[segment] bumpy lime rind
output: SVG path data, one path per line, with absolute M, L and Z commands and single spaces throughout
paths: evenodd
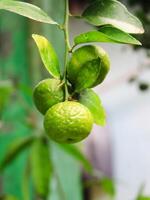
M 93 118 L 91 112 L 83 105 L 77 102 L 71 101 L 64 101 L 66 102 L 59 103 L 51 107 L 47 112 L 44 119 L 44 125 L 47 135 L 53 140 L 59 143 L 75 143 L 80 141 L 84 139 L 90 134 L 93 124 Z
M 62 86 L 61 85 L 61 81 L 57 79 L 45 79 L 38 83 L 34 90 L 33 95 L 33 99 L 37 109 L 44 115 L 49 108 L 58 103 L 64 101 L 64 91 Z
M 87 88 L 91 88 L 94 87 L 99 84 L 102 83 L 106 76 L 109 71 L 110 67 L 110 63 L 109 58 L 107 54 L 101 47 L 93 45 L 85 45 L 87 46 L 83 46 L 74 51 L 70 60 L 68 64 L 67 69 L 68 80 L 72 83 L 75 88 L 77 87 L 77 83 L 76 81 L 81 71 L 83 71 L 83 67 L 85 68 L 87 62 L 87 64 L 91 61 L 93 60 L 100 59 L 99 69 L 99 73 L 98 76 L 96 75 L 92 85 L 89 87 Z M 90 72 L 89 74 L 89 80 L 90 78 Z M 83 78 L 84 80 L 84 75 Z M 93 80 L 93 77 L 92 78 Z

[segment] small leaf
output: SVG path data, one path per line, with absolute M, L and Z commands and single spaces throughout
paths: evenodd
M 89 61 L 86 63 L 84 65 L 80 70 L 77 77 L 75 85 L 75 91 L 78 92 L 79 92 L 87 88 L 89 88 L 93 87 L 94 84 L 98 78 L 100 73 L 101 67 L 101 62 L 99 57 L 98 59 L 96 59 Z
M 104 126 L 106 123 L 106 116 L 105 111 L 101 103 L 101 101 L 96 93 L 91 89 L 87 89 L 85 90 L 80 93 L 79 102 L 86 106 L 91 112 L 93 116 L 94 120 L 95 123 L 99 125 Z
M 99 31 L 92 31 L 84 33 L 81 34 L 75 37 L 74 41 L 75 45 L 81 44 L 81 43 L 98 42 L 102 42 L 117 43 L 132 44 L 137 45 L 141 45 L 141 43 L 133 37 L 127 33 L 126 33 L 123 31 L 110 25 L 106 25 L 101 27 L 100 27 Z
M 31 171 L 34 185 L 38 196 L 42 198 L 47 198 L 47 196 L 49 193 L 49 183 L 51 178 L 52 168 L 52 164 L 51 164 L 49 148 L 47 141 L 46 142 L 45 138 L 39 138 L 35 140 L 32 146 L 31 153 Z
M 125 6 L 118 1 L 114 0 L 99 0 L 92 3 L 91 3 L 83 13 L 82 16 L 84 18 L 91 24 L 97 26 L 101 26 L 103 25 L 110 24 L 117 28 L 118 28 L 125 32 L 129 33 L 140 34 L 144 32 L 143 26 L 142 25 L 138 18 L 137 18 L 129 12 Z
M 60 147 L 65 151 L 75 158 L 76 160 L 80 161 L 85 169 L 90 173 L 92 172 L 93 168 L 91 164 L 90 163 L 81 152 L 76 146 L 68 144 L 59 144 Z
M 116 193 L 116 191 L 114 183 L 110 178 L 106 177 L 104 177 L 101 181 L 100 179 L 100 184 L 102 188 L 106 193 L 112 197 L 114 197 L 114 196 Z
M 18 139 L 12 143 L 12 144 L 9 148 L 4 158 L 4 159 L 0 165 L 0 170 L 2 170 L 6 167 L 16 158 L 18 154 L 22 152 L 25 148 L 29 147 L 32 142 L 34 138 L 33 136 L 28 136 L 30 137 L 20 138 Z
M 38 48 L 41 56 L 41 58 L 46 68 L 51 75 L 56 78 L 60 78 L 60 74 L 59 63 L 57 56 L 52 46 L 49 42 L 45 37 L 39 35 L 33 34 L 32 36 L 37 45 Z
M 34 5 L 28 3 L 12 0 L 0 0 L 0 9 L 2 9 L 10 11 L 18 14 L 29 18 L 40 22 L 51 24 L 57 24 L 57 22 L 53 21 L 45 12 L 38 7 Z

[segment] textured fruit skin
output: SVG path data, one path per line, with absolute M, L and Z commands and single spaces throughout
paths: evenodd
M 101 60 L 101 67 L 99 75 L 94 85 L 93 86 L 93 87 L 103 82 L 103 81 L 106 77 L 106 76 L 108 73 L 110 69 L 110 62 L 108 54 L 100 47 L 96 47 L 99 54 L 99 56 Z
M 34 90 L 33 95 L 33 99 L 36 106 L 39 111 L 43 114 L 45 114 L 48 109 L 55 104 L 59 103 L 60 102 L 64 101 L 64 92 L 62 86 L 59 85 L 61 84 L 60 80 L 56 79 L 45 79 L 38 83 Z
M 110 68 L 110 63 L 109 58 L 107 54 L 101 47 L 92 45 L 88 45 L 77 49 L 73 54 L 67 67 L 67 72 L 69 81 L 74 85 L 76 84 L 76 80 L 78 76 L 78 74 L 83 66 L 85 67 L 86 63 L 93 60 L 100 58 L 100 70 L 99 75 L 96 79 L 94 85 L 93 83 L 93 87 L 101 83 L 105 78 Z
M 51 107 L 47 112 L 45 116 L 44 123 L 44 125 L 46 132 L 51 139 L 59 143 L 74 143 L 78 142 L 82 140 L 88 136 L 92 128 L 93 124 L 93 119 L 92 115 L 88 109 L 88 108 L 77 102 L 69 101 L 64 101 L 66 102 L 59 103 Z

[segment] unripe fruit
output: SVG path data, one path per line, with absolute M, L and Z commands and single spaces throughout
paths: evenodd
M 64 101 L 66 102 L 59 103 L 51 107 L 47 112 L 45 116 L 44 123 L 44 125 L 46 132 L 51 139 L 59 143 L 73 143 L 81 141 L 89 135 L 92 128 L 93 122 L 93 118 L 91 113 L 88 109 L 88 108 L 81 104 L 77 102 L 69 101 Z
M 83 69 L 84 67 L 86 71 L 85 71 L 87 75 L 86 65 L 88 66 L 90 61 L 91 65 L 92 64 L 94 64 L 94 60 L 95 61 L 99 59 L 100 61 L 98 66 L 96 66 L 95 67 L 97 70 L 98 72 L 99 70 L 98 75 L 96 72 L 95 78 L 92 77 L 93 82 L 90 86 L 90 88 L 95 86 L 101 83 L 105 78 L 109 70 L 110 66 L 109 58 L 106 52 L 100 47 L 92 45 L 86 45 L 88 46 L 83 46 L 80 48 L 79 48 L 73 53 L 69 63 L 68 62 L 67 71 L 69 81 L 74 85 L 75 89 L 76 87 L 77 81 L 76 81 L 81 72 L 84 74 L 83 71 Z M 89 78 L 90 80 L 90 75 L 91 73 L 89 70 Z M 96 65 L 97 63 L 96 61 L 95 64 Z M 84 75 L 83 78 L 84 80 Z M 93 63 L 91 62 L 93 61 Z M 94 69 L 94 65 L 93 67 Z
M 34 102 L 38 110 L 43 114 L 45 114 L 48 109 L 55 104 L 59 103 L 60 102 L 64 101 L 64 91 L 61 84 L 61 81 L 57 79 L 45 79 L 38 83 L 34 90 L 33 95 Z

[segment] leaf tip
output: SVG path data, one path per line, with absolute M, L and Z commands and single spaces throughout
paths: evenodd
M 40 38 L 40 35 L 36 34 L 32 34 L 32 38 L 36 41 L 39 36 Z
M 40 35 L 36 34 L 32 34 L 32 37 L 37 45 L 39 49 L 39 50 L 43 48 L 47 45 L 48 42 L 46 38 Z

